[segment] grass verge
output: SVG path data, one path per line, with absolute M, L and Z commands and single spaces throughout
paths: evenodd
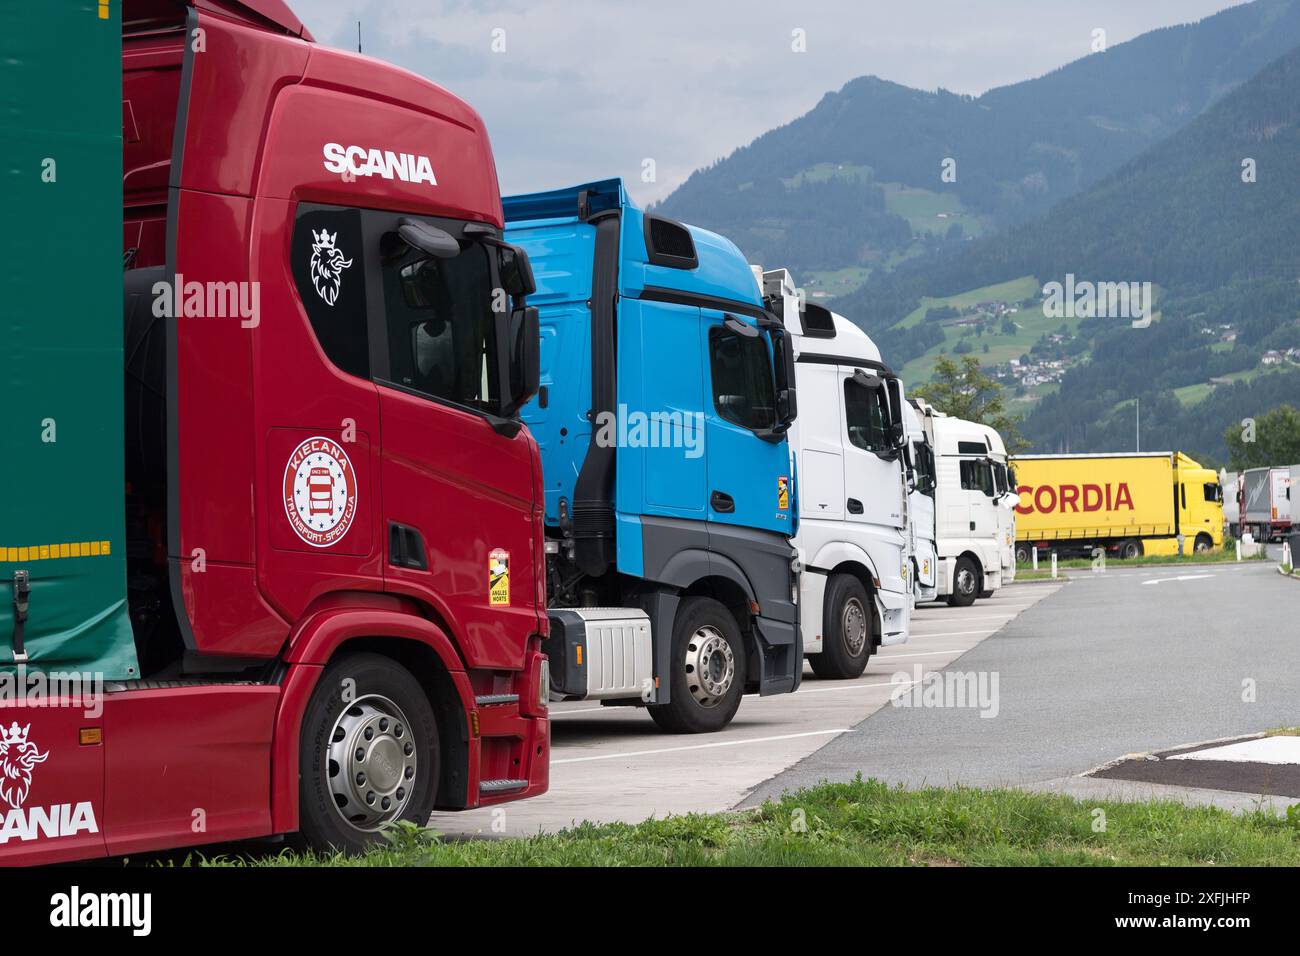
M 1068 797 L 1009 790 L 934 788 L 911 791 L 860 778 L 848 784 L 821 784 L 750 811 L 680 816 L 634 824 L 583 825 L 552 835 L 490 840 L 446 841 L 413 826 L 392 833 L 389 842 L 360 857 L 296 855 L 288 852 L 256 860 L 221 858 L 200 861 L 206 865 L 329 866 L 551 866 L 1036 865 L 1057 866 L 1096 865 L 1300 865 L 1300 814 L 1285 818 L 1262 812 L 1238 816 L 1213 808 L 1191 808 L 1175 803 L 1082 802 Z

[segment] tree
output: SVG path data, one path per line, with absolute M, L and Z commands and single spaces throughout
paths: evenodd
M 1291 405 L 1283 404 L 1272 409 L 1257 419 L 1246 419 L 1240 426 L 1234 425 L 1226 430 L 1224 437 L 1229 453 L 1229 469 L 1235 471 L 1256 467 L 1283 466 L 1300 462 L 1300 411 Z
M 1010 455 L 1026 450 L 1030 445 L 1019 432 L 1020 417 L 1011 417 L 1006 411 L 1002 385 L 983 371 L 977 358 L 969 355 L 961 357 L 960 364 L 947 356 L 939 355 L 936 360 L 932 379 L 913 390 L 914 394 L 926 400 L 938 410 L 951 416 L 988 425 L 1000 433 Z

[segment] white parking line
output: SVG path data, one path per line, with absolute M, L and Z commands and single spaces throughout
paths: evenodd
M 905 658 L 925 656 L 936 656 L 946 654 L 963 654 L 971 648 L 958 648 L 956 649 L 943 649 L 926 652 L 922 652 L 895 654 L 888 654 L 880 653 L 876 655 L 877 660 L 890 660 L 898 658 Z
M 991 634 L 998 629 L 989 628 L 979 630 L 954 631 L 942 632 L 936 632 L 914 635 L 914 636 L 927 638 L 949 636 L 972 635 L 976 634 L 985 635 Z
M 735 740 L 652 750 L 636 751 L 552 760 L 551 765 L 565 764 L 637 757 L 761 743 L 828 735 L 837 735 L 848 732 L 848 728 L 837 728 L 827 730 L 813 731 L 801 733 Z

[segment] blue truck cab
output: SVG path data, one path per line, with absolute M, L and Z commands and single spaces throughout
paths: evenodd
M 659 727 L 674 732 L 714 732 L 731 721 L 744 691 L 772 694 L 796 690 L 801 675 L 802 647 L 797 614 L 796 491 L 786 433 L 796 414 L 792 345 L 781 322 L 765 309 L 758 282 L 735 244 L 718 235 L 645 212 L 629 198 L 621 179 L 504 199 L 507 239 L 529 253 L 538 287 L 530 301 L 541 313 L 541 389 L 522 415 L 541 448 L 544 477 L 551 635 L 547 644 L 552 698 L 646 705 Z

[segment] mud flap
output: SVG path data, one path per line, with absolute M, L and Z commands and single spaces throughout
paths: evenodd
M 800 629 L 795 625 L 757 616 L 754 620 L 754 635 L 750 652 L 757 654 L 760 697 L 796 691 L 801 681 L 803 650 Z

